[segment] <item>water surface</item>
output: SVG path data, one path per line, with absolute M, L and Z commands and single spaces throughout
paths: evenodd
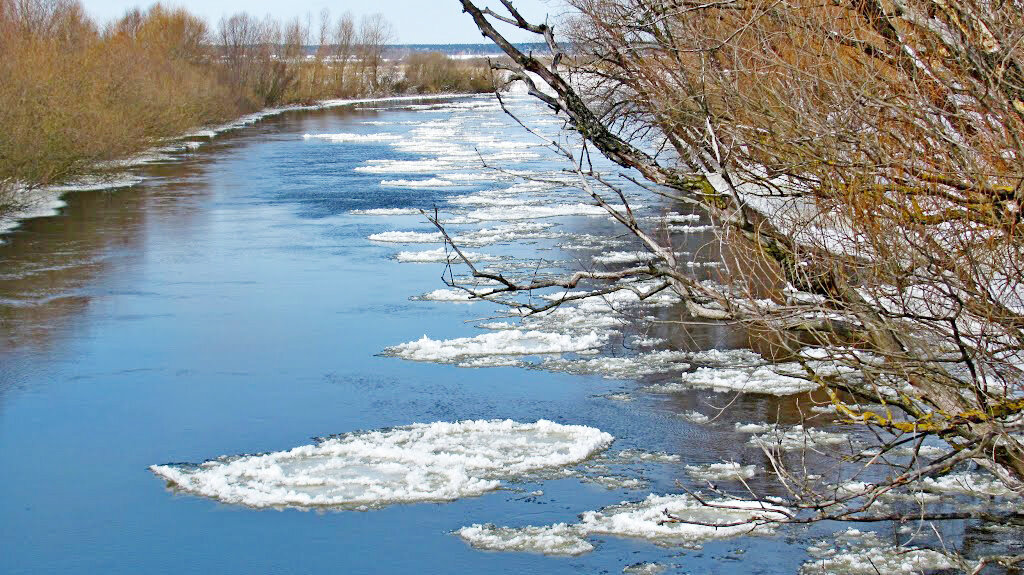
M 0 567 L 3 573 L 600 573 L 615 573 L 639 561 L 659 561 L 682 573 L 719 569 L 722 562 L 755 556 L 772 558 L 742 564 L 745 572 L 792 573 L 804 559 L 802 546 L 782 537 L 741 539 L 709 544 L 697 551 L 661 548 L 644 541 L 598 537 L 596 552 L 573 558 L 475 551 L 450 532 L 472 522 L 517 525 L 572 521 L 583 511 L 656 493 L 678 493 L 677 481 L 689 482 L 682 465 L 731 459 L 765 466 L 760 451 L 738 445 L 732 422 L 773 420 L 791 404 L 763 396 L 746 396 L 716 425 L 694 426 L 675 414 L 732 398 L 705 392 L 664 396 L 637 394 L 634 402 L 611 401 L 602 395 L 636 388 L 632 382 L 514 368 L 464 369 L 379 356 L 384 348 L 428 334 L 435 339 L 479 334 L 469 320 L 493 314 L 493 306 L 409 301 L 409 297 L 441 287 L 442 264 L 400 264 L 393 255 L 406 247 L 369 243 L 367 235 L 388 230 L 432 231 L 419 217 L 375 218 L 348 214 L 353 209 L 444 206 L 446 197 L 499 183 L 456 189 L 399 189 L 380 187 L 381 179 L 407 177 L 353 171 L 368 159 L 416 159 L 386 143 L 349 145 L 301 138 L 306 133 L 367 132 L 378 122 L 392 122 L 395 131 L 453 114 L 452 109 L 393 108 L 292 112 L 220 137 L 176 162 L 141 168 L 145 183 L 126 190 L 71 193 L 61 214 L 27 222 L 0 245 Z M 324 435 L 424 422 L 481 418 L 541 419 L 594 426 L 617 437 L 615 449 L 637 447 L 682 455 L 681 463 L 645 467 L 648 488 L 611 490 L 575 479 L 547 481 L 446 504 L 399 505 L 366 512 L 257 511 L 170 492 L 146 468 L 154 464 L 287 449 Z M 696 349 L 742 346 L 744 338 L 721 326 L 664 327 L 651 331 L 677 345 Z M 468 117 L 483 133 L 512 138 L 516 128 L 493 108 Z M 565 218 L 561 229 L 606 235 L 615 228 L 602 218 Z M 480 251 L 523 255 L 546 244 L 487 248 Z

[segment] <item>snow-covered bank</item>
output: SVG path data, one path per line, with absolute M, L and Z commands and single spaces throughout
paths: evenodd
M 101 168 L 113 171 L 105 176 L 89 176 L 64 184 L 30 189 L 16 184 L 10 192 L 16 196 L 17 207 L 12 211 L 0 214 L 0 236 L 18 228 L 24 220 L 55 215 L 67 204 L 62 197 L 70 192 L 125 188 L 133 186 L 143 181 L 142 177 L 126 172 L 118 172 L 157 162 L 173 162 L 179 157 L 171 153 L 196 150 L 206 141 L 224 133 L 249 126 L 267 118 L 294 111 L 329 109 L 363 104 L 415 102 L 427 100 L 452 100 L 464 98 L 481 98 L 480 94 L 459 93 L 451 94 L 418 95 L 351 99 L 330 99 L 307 105 L 298 105 L 269 108 L 243 116 L 222 124 L 197 128 L 134 156 L 104 164 Z M 306 136 L 334 141 L 354 142 L 367 141 L 391 141 L 383 135 L 362 136 L 358 134 L 325 134 Z

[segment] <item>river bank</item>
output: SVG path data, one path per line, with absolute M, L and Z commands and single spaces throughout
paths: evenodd
M 264 119 L 288 112 L 317 110 L 371 103 L 390 103 L 407 101 L 444 100 L 468 97 L 473 94 L 432 94 L 426 95 L 388 96 L 375 98 L 331 99 L 309 104 L 298 104 L 269 108 L 256 112 L 242 115 L 234 120 L 215 125 L 197 127 L 139 154 L 103 164 L 97 171 L 106 173 L 86 177 L 64 184 L 29 189 L 15 184 L 8 193 L 13 198 L 7 204 L 15 207 L 5 212 L 0 210 L 0 244 L 4 241 L 3 236 L 19 227 L 24 220 L 55 215 L 67 204 L 62 197 L 68 193 L 129 188 L 143 181 L 141 177 L 127 173 L 129 169 L 160 162 L 173 161 L 177 154 L 194 152 L 220 134 L 249 126 Z
M 858 534 L 823 525 L 710 536 L 705 529 L 681 541 L 656 517 L 664 507 L 676 515 L 695 512 L 684 492 L 725 485 L 782 495 L 757 439 L 794 445 L 793 425 L 814 425 L 824 448 L 859 438 L 830 414 L 811 411 L 814 399 L 775 376 L 735 325 L 681 322 L 683 311 L 666 296 L 639 303 L 620 295 L 577 303 L 548 315 L 520 318 L 508 307 L 468 300 L 439 281 L 449 255 L 418 210 L 434 208 L 479 264 L 513 276 L 541 277 L 591 265 L 628 265 L 644 256 L 583 194 L 566 183 L 561 163 L 505 115 L 492 97 L 443 101 L 374 103 L 280 114 L 209 140 L 201 151 L 132 168 L 144 180 L 132 189 L 71 193 L 62 215 L 31 220 L 0 249 L 0 491 L 0 566 L 5 573 L 178 571 L 259 572 L 441 573 L 718 572 L 723 566 L 766 573 L 859 573 L 852 560 L 863 556 L 894 571 L 918 555 L 897 554 L 897 524 Z M 716 242 L 703 215 L 630 194 L 637 216 L 665 224 L 682 256 L 713 278 Z M 552 136 L 561 126 L 544 108 L 525 98 L 509 97 L 519 115 Z M 783 457 L 813 466 L 828 460 L 816 452 L 785 451 Z M 968 532 L 967 541 L 983 545 L 992 534 Z M 375 487 L 354 499 L 351 484 Z M 248 465 L 267 473 L 232 474 Z M 481 158 L 504 167 L 503 171 L 483 168 Z

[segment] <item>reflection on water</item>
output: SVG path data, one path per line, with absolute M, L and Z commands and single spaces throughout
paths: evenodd
M 693 486 L 684 466 L 728 459 L 765 467 L 765 456 L 734 431 L 735 422 L 799 421 L 808 399 L 690 392 L 667 395 L 635 394 L 635 401 L 609 401 L 608 393 L 636 390 L 631 382 L 513 368 L 467 369 L 379 357 L 381 349 L 428 334 L 439 339 L 473 335 L 475 321 L 494 312 L 484 304 L 461 306 L 407 299 L 440 287 L 441 265 L 401 264 L 394 260 L 395 247 L 367 242 L 367 235 L 392 230 L 433 231 L 415 215 L 384 219 L 347 215 L 354 209 L 443 205 L 447 196 L 497 184 L 482 183 L 454 190 L 392 189 L 379 186 L 382 176 L 353 171 L 369 158 L 405 160 L 418 157 L 383 144 L 338 145 L 301 139 L 304 133 L 349 133 L 367 129 L 367 120 L 393 122 L 389 130 L 446 117 L 446 110 L 338 110 L 289 114 L 215 140 L 179 162 L 142 168 L 146 182 L 131 189 L 70 194 L 62 215 L 26 222 L 0 249 L 0 573 L 135 573 L 174 570 L 227 573 L 411 573 L 496 572 L 533 573 L 617 572 L 641 560 L 680 565 L 683 572 L 712 572 L 742 556 L 767 558 L 757 564 L 763 573 L 793 573 L 805 558 L 803 537 L 750 538 L 710 544 L 702 552 L 688 553 L 630 540 L 609 539 L 589 555 L 572 559 L 476 552 L 449 533 L 473 522 L 513 525 L 575 522 L 577 513 L 648 494 L 679 492 L 678 482 Z M 167 493 L 146 469 L 153 464 L 286 449 L 309 442 L 309 437 L 425 422 L 495 418 L 591 425 L 616 436 L 615 449 L 638 448 L 680 454 L 680 462 L 644 466 L 642 491 L 565 479 L 525 484 L 522 492 L 499 492 L 451 503 L 398 506 L 368 513 L 260 512 Z M 683 350 L 742 347 L 748 338 L 738 327 L 707 323 L 680 325 L 681 309 L 658 308 L 638 332 Z M 568 218 L 561 231 L 608 235 L 619 231 L 603 218 Z M 718 257 L 706 235 L 680 236 L 678 250 Z M 676 415 L 696 409 L 711 416 L 729 407 L 709 425 L 692 425 Z M 535 256 L 534 247 L 497 246 L 502 255 Z M 478 111 L 466 121 L 497 123 L 501 112 Z M 761 477 L 752 485 L 777 490 Z

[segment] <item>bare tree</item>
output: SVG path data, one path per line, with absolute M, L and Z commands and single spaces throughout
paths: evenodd
M 595 148 L 621 167 L 639 172 L 651 192 L 704 209 L 718 225 L 730 281 L 719 286 L 700 281 L 679 261 L 667 237 L 641 225 L 628 208 L 624 192 L 587 165 L 585 153 L 557 145 L 594 199 L 640 240 L 655 258 L 651 264 L 614 272 L 583 272 L 566 279 L 523 283 L 472 268 L 474 274 L 500 284 L 477 294 L 485 297 L 552 286 L 571 287 L 584 280 L 609 282 L 606 291 L 643 285 L 674 290 L 694 318 L 744 322 L 793 343 L 805 378 L 822 388 L 841 420 L 862 425 L 879 444 L 846 454 L 846 472 L 875 477 L 865 488 L 844 495 L 789 468 L 783 457 L 766 449 L 797 513 L 789 521 L 930 519 L 938 521 L 979 517 L 975 511 L 881 510 L 880 497 L 973 464 L 986 468 L 1008 489 L 1024 494 L 1024 289 L 1024 219 L 1024 146 L 1024 5 L 1014 2 L 865 0 L 847 3 L 657 0 L 571 0 L 566 49 L 550 23 L 531 23 L 507 0 L 496 11 L 460 0 L 480 30 L 512 59 L 500 68 L 561 116 Z M 497 21 L 538 35 L 549 47 L 549 54 L 523 53 L 494 26 Z M 950 450 L 945 455 L 894 457 L 895 451 L 939 438 Z M 1020 557 L 982 557 L 975 566 L 1017 563 Z M 1005 512 L 989 514 L 989 521 L 1007 517 Z
M 385 48 L 394 38 L 394 33 L 391 25 L 381 13 L 364 16 L 361 20 L 359 28 L 357 53 L 359 58 L 362 73 L 371 91 L 376 92 L 380 87 L 382 78 Z
M 335 26 L 333 34 L 333 62 L 335 73 L 335 89 L 340 96 L 351 92 L 346 83 L 346 71 L 357 42 L 357 37 L 354 19 L 349 11 L 340 16 Z

